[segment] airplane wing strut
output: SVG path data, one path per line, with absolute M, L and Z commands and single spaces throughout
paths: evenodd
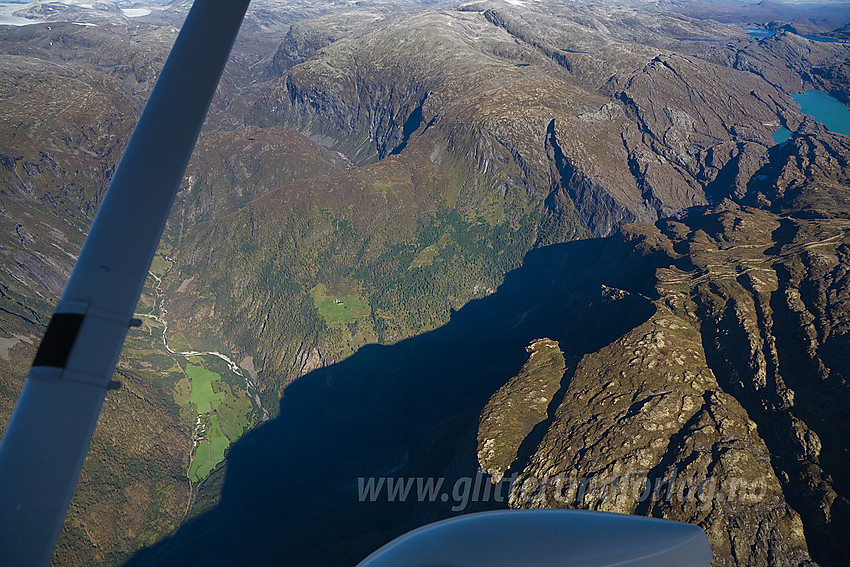
M 247 7 L 250 0 L 197 0 L 191 9 L 153 89 L 106 192 L 42 342 L 0 445 L 0 552 L 4 565 L 47 565 L 50 559 L 107 391 L 117 385 L 111 378 L 167 217 Z
M 180 181 L 250 0 L 196 0 L 190 11 L 125 150 L 42 341 L 0 445 L 0 558 L 4 565 L 48 565 L 107 392 L 117 386 L 112 375 Z M 361 567 L 408 565 L 563 565 L 708 565 L 713 556 L 701 528 L 652 519 L 587 512 L 530 510 L 471 515 L 428 525 L 398 538 L 362 562 Z

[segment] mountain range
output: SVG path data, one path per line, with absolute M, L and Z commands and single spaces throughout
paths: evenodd
M 839 6 L 670 2 L 482 2 L 254 2 L 240 34 L 174 206 L 137 313 L 145 324 L 130 334 L 117 371 L 124 388 L 109 394 L 53 561 L 57 564 L 263 563 L 351 565 L 402 532 L 453 514 L 505 507 L 573 507 L 662 517 L 699 524 L 709 535 L 717 565 L 840 565 L 849 551 L 843 537 L 850 524 L 847 429 L 850 236 L 850 140 L 801 113 L 791 95 L 814 87 L 850 104 L 850 52 Z M 5 424 L 47 321 L 98 204 L 189 3 L 179 1 L 132 18 L 114 6 L 40 4 L 22 16 L 50 22 L 0 29 L 0 244 L 0 426 Z M 357 482 L 372 478 L 438 478 L 455 487 L 472 478 L 505 490 L 504 500 L 361 501 Z M 658 491 L 611 494 L 630 479 L 647 480 Z M 752 37 L 741 26 L 771 29 L 771 37 Z M 779 145 L 772 136 L 782 126 L 792 133 Z

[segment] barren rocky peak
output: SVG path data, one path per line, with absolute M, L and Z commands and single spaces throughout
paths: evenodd
M 681 213 L 652 227 L 628 224 L 621 229 L 628 240 L 644 243 L 670 256 L 655 272 L 655 312 L 647 321 L 600 350 L 586 356 L 563 379 L 569 384 L 548 414 L 549 427 L 528 456 L 509 465 L 519 473 L 511 494 L 512 507 L 577 506 L 601 510 L 654 515 L 702 524 L 711 538 L 717 564 L 836 564 L 847 552 L 843 538 L 850 504 L 842 473 L 848 466 L 842 413 L 850 402 L 846 365 L 838 355 L 848 338 L 848 235 L 846 199 L 832 197 L 846 194 L 845 137 L 812 130 L 787 148 L 770 183 L 778 193 L 789 179 L 808 178 L 807 187 L 792 195 L 773 193 L 778 214 L 725 202 L 704 212 Z M 537 405 L 527 402 L 483 413 L 480 433 L 514 414 L 537 411 Z M 487 432 L 490 448 L 511 440 L 510 428 L 500 435 Z M 493 458 L 478 452 L 483 467 Z M 517 390 L 520 374 L 507 385 Z
M 671 52 L 654 44 L 680 33 L 705 34 L 700 22 L 677 16 L 664 18 L 627 8 L 613 10 L 579 7 L 569 11 L 557 4 L 532 4 L 527 10 L 498 3 L 464 5 L 460 11 L 427 12 L 413 16 L 334 20 L 336 28 L 297 26 L 275 56 L 279 72 L 291 65 L 258 104 L 258 111 L 298 127 L 362 163 L 390 155 L 411 143 L 436 148 L 447 139 L 447 151 L 473 157 L 493 184 L 519 184 L 533 195 L 548 184 L 552 219 L 563 217 L 565 208 L 576 209 L 581 227 L 595 235 L 607 235 L 619 221 L 654 220 L 691 205 L 705 203 L 704 189 L 742 152 L 762 153 L 773 144 L 770 135 L 778 121 L 799 121 L 791 98 L 758 76 Z M 719 25 L 718 33 L 741 36 L 740 29 Z M 647 27 L 644 37 L 637 37 L 635 21 Z M 295 54 L 300 47 L 309 57 L 301 63 Z M 688 30 L 669 30 L 673 22 Z

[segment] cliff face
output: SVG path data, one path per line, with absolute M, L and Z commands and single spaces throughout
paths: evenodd
M 493 395 L 482 412 L 477 438 L 478 450 L 478 461 L 484 471 L 490 475 L 494 484 L 499 484 L 506 471 L 516 458 L 521 444 L 548 415 L 547 408 L 560 388 L 565 369 L 565 360 L 557 342 L 545 338 L 533 341 L 526 349 L 529 354 L 529 359 L 518 374 Z
M 521 8 L 479 3 L 461 9 L 396 15 L 380 9 L 333 13 L 292 26 L 266 70 L 268 81 L 250 87 L 255 95 L 244 118 L 270 135 L 273 126 L 294 128 L 331 152 L 310 145 L 317 168 L 326 167 L 329 178 L 281 186 L 286 177 L 228 156 L 230 149 L 203 154 L 216 187 L 197 176 L 182 198 L 170 224 L 183 241 L 173 255 L 176 265 L 165 281 L 174 331 L 199 344 L 209 332 L 228 338 L 228 347 L 270 363 L 266 388 L 277 389 L 301 373 L 299 361 L 317 348 L 326 360 L 339 360 L 364 340 L 394 341 L 446 321 L 448 312 L 490 288 L 533 247 L 584 237 L 609 235 L 621 222 L 652 222 L 715 197 L 732 183 L 741 192 L 762 161 L 781 116 L 797 116 L 788 94 L 756 75 L 672 52 L 682 35 L 702 38 L 712 34 L 743 41 L 741 29 L 668 15 L 649 14 L 632 8 L 564 7 L 547 3 Z M 319 283 L 344 294 L 354 290 L 373 306 L 373 321 L 358 321 L 356 329 L 327 329 L 311 310 L 310 290 Z M 288 306 L 282 307 L 275 289 L 262 282 L 276 280 L 290 285 Z M 241 140 L 244 130 L 231 130 L 210 142 L 223 148 L 225 139 Z M 255 197 L 262 198 L 225 219 L 216 218 Z M 334 162 L 359 169 L 348 173 L 322 164 Z M 191 229 L 190 219 L 209 219 L 213 222 Z M 279 322 L 296 320 L 297 332 Z M 227 187 L 245 193 L 237 200 Z M 452 266 L 473 266 L 463 274 Z M 229 259 L 244 258 L 237 267 Z
M 408 18 L 380 18 L 379 23 L 328 18 L 333 35 L 323 35 L 305 25 L 292 32 L 276 57 L 286 74 L 268 90 L 255 111 L 298 126 L 362 162 L 397 153 L 413 138 L 442 144 L 459 159 L 472 159 L 481 170 L 486 191 L 516 183 L 534 195 L 547 185 L 551 170 L 557 176 L 550 190 L 550 219 L 562 218 L 572 208 L 580 226 L 596 236 L 607 235 L 619 221 L 654 220 L 688 206 L 705 203 L 703 189 L 726 164 L 716 147 L 725 143 L 771 145 L 769 126 L 793 107 L 787 96 L 753 73 L 737 73 L 703 61 L 677 56 L 665 48 L 677 34 L 732 36 L 731 28 L 718 25 L 710 32 L 681 17 L 651 16 L 633 9 L 578 7 L 568 11 L 549 4 L 522 10 L 477 3 L 457 12 L 426 13 Z
M 551 418 L 552 423 L 529 457 L 510 466 L 520 473 L 509 499 L 512 507 L 574 507 L 652 515 L 701 524 L 709 534 L 718 564 L 806 564 L 813 559 L 824 565 L 838 564 L 848 551 L 842 535 L 848 523 L 846 428 L 841 417 L 850 401 L 844 352 L 847 340 L 848 275 L 847 138 L 814 131 L 798 138 L 768 167 L 777 173 L 770 191 L 776 213 L 740 206 L 730 201 L 708 209 L 675 216 L 654 226 L 625 225 L 624 235 L 668 253 L 671 262 L 654 273 L 655 314 L 646 322 L 605 347 L 582 358 Z M 807 179 L 792 193 L 782 187 L 790 179 L 800 180 L 803 170 Z

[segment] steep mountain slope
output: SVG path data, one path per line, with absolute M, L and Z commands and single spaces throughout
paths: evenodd
M 177 30 L 169 27 L 87 27 L 60 23 L 1 30 L 0 111 L 4 118 L 0 131 L 0 210 L 2 274 L 0 281 L 0 424 L 5 426 L 53 307 L 63 287 L 98 202 L 104 192 L 134 122 Z M 124 386 L 107 400 L 54 557 L 58 564 L 116 564 L 133 551 L 176 529 L 188 511 L 193 493 L 186 478 L 195 418 L 187 403 L 187 359 L 169 354 L 164 347 L 157 279 L 167 271 L 166 247 L 156 261 L 138 311 L 147 314 L 144 327 L 130 334 L 116 377 Z M 190 170 L 197 182 L 199 208 L 207 214 L 235 208 L 257 194 L 249 184 L 222 204 L 208 203 L 203 198 L 205 183 L 225 185 L 252 176 L 285 180 L 327 172 L 339 160 L 301 136 L 272 129 L 262 131 L 240 130 L 241 137 L 231 136 L 233 152 L 216 142 L 215 135 L 198 149 L 215 164 L 199 173 L 197 168 Z M 244 379 L 229 372 L 224 364 L 207 359 L 206 366 L 224 377 L 219 387 L 229 392 L 227 401 L 245 412 Z M 272 171 L 257 164 L 265 156 L 275 165 Z M 228 434 L 234 439 L 242 432 L 232 425 Z M 237 162 L 252 147 L 247 164 Z
M 779 116 L 797 117 L 789 97 L 756 76 L 673 54 L 660 48 L 628 42 L 644 35 L 662 43 L 656 31 L 670 24 L 673 33 L 697 33 L 696 23 L 676 16 L 659 23 L 637 10 L 576 9 L 575 13 L 545 3 L 526 10 L 475 5 L 459 11 L 426 12 L 398 18 L 377 13 L 328 15 L 293 27 L 271 63 L 271 83 L 248 117 L 262 125 L 281 124 L 296 128 L 362 166 L 360 170 L 313 183 L 286 185 L 231 217 L 189 230 L 174 256 L 178 264 L 166 281 L 175 330 L 192 344 L 224 336 L 229 348 L 254 357 L 267 372 L 263 384 L 273 402 L 281 386 L 318 361 L 338 360 L 366 339 L 397 340 L 445 321 L 449 311 L 494 285 L 534 245 L 609 233 L 622 221 L 652 221 L 693 205 L 706 203 L 705 190 L 724 171 L 739 166 L 738 154 L 765 152 Z M 350 321 L 356 328 L 330 329 L 316 312 L 309 292 L 318 284 L 342 294 L 353 292 L 372 306 L 372 320 Z M 630 17 L 648 28 L 637 34 Z
M 627 224 L 613 236 L 534 250 L 491 296 L 467 304 L 443 328 L 385 347 L 364 348 L 342 362 L 310 372 L 286 389 L 278 416 L 237 443 L 229 457 L 226 477 L 213 473 L 223 485 L 200 497 L 216 506 L 183 527 L 177 536 L 135 557 L 134 566 L 196 557 L 202 541 L 209 557 L 253 563 L 284 557 L 288 565 L 350 565 L 386 540 L 425 522 L 466 511 L 504 507 L 566 506 L 652 515 L 696 523 L 707 529 L 719 565 L 840 565 L 846 552 L 843 534 L 847 527 L 846 436 L 840 415 L 850 404 L 846 374 L 848 208 L 847 138 L 812 129 L 771 157 L 772 179 L 760 187 L 774 197 L 772 212 L 727 202 L 705 209 L 695 209 L 653 224 Z M 418 479 L 440 481 L 436 491 L 391 497 L 374 483 Z M 490 492 L 481 488 L 490 478 L 477 470 L 479 465 L 497 473 Z M 494 467 L 490 455 L 502 455 L 499 466 Z M 536 349 L 556 349 L 544 357 Z
M 718 564 L 798 564 L 809 560 L 805 548 L 821 564 L 839 564 L 847 552 L 842 534 L 850 521 L 845 479 L 847 466 L 846 434 L 840 415 L 850 404 L 845 354 L 848 284 L 848 138 L 811 130 L 791 143 L 765 169 L 772 177 L 760 187 L 774 198 L 773 212 L 741 207 L 729 202 L 705 212 L 696 210 L 644 229 L 647 242 L 669 253 L 673 263 L 655 272 L 656 314 L 618 340 L 581 360 L 546 432 L 526 461 L 514 465 L 520 476 L 511 495 L 511 506 L 569 506 L 667 517 L 702 524 L 711 536 Z

